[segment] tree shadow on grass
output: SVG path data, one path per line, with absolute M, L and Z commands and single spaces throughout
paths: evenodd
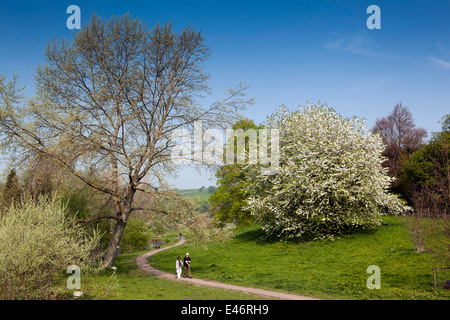
M 328 239 L 319 240 L 315 239 L 315 235 L 310 233 L 304 233 L 301 237 L 285 240 L 279 239 L 281 238 L 267 236 L 267 235 L 261 227 L 259 227 L 246 231 L 240 232 L 235 235 L 235 239 L 244 242 L 252 242 L 256 244 L 263 245 L 278 243 L 282 242 L 288 244 L 299 244 L 306 243 L 314 241 L 333 241 Z M 344 228 L 340 234 L 336 235 L 335 240 L 341 239 L 345 237 L 349 237 L 370 236 L 377 232 L 381 226 L 372 228 L 356 227 L 350 227 Z M 383 225 L 388 225 L 390 224 L 382 222 Z
M 267 235 L 261 227 L 258 228 L 242 232 L 235 235 L 235 239 L 244 242 L 252 242 L 259 245 L 267 245 L 277 243 L 296 244 L 309 242 L 313 240 L 313 235 L 304 234 L 301 238 L 296 238 L 285 240 L 275 237 L 271 237 Z
M 235 235 L 235 239 L 245 242 L 256 242 L 260 241 L 266 237 L 265 232 L 260 228 L 256 228 L 258 229 L 254 229 L 243 232 L 241 232 Z

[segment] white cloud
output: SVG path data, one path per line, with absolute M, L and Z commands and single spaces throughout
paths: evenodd
M 450 62 L 445 61 L 440 59 L 438 59 L 434 57 L 430 57 L 429 60 L 430 60 L 442 67 L 448 69 L 450 69 Z
M 450 55 L 450 49 L 447 48 L 443 46 L 439 43 L 436 43 L 436 45 L 438 48 L 441 54 L 446 55 Z
M 376 51 L 379 47 L 378 43 L 374 40 L 363 34 L 358 34 L 349 36 L 335 33 L 335 39 L 334 39 L 326 44 L 326 48 L 332 50 L 341 51 L 345 51 L 360 55 L 380 57 L 386 56 Z

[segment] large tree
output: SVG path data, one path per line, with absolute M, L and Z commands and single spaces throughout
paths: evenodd
M 216 171 L 216 175 L 218 187 L 215 193 L 210 196 L 209 200 L 212 206 L 212 211 L 214 218 L 222 224 L 231 222 L 242 225 L 248 224 L 253 222 L 254 218 L 249 211 L 244 209 L 246 203 L 245 201 L 247 197 L 245 193 L 245 189 L 248 184 L 245 167 L 244 165 L 237 163 L 236 156 L 233 163 L 225 164 Z M 241 119 L 232 126 L 233 130 L 243 129 L 241 138 L 248 140 L 248 134 L 253 129 L 256 133 L 258 129 L 263 129 L 263 125 L 256 125 L 253 120 L 247 119 Z M 227 146 L 231 145 L 235 152 L 248 153 L 249 146 L 249 142 L 244 141 L 244 150 L 238 150 L 234 142 L 235 138 L 233 134 L 232 141 L 226 141 Z
M 406 208 L 397 197 L 388 193 L 387 190 L 392 179 L 386 173 L 387 169 L 382 167 L 384 146 L 380 137 L 368 131 L 363 121 L 356 118 L 344 119 L 332 108 L 318 104 L 304 107 L 291 111 L 283 107 L 268 119 L 267 127 L 280 129 L 280 146 L 279 165 L 273 175 L 263 175 L 249 165 L 247 176 L 249 181 L 248 192 L 247 209 L 253 214 L 268 236 L 281 239 L 287 239 L 310 235 L 317 239 L 334 237 L 354 228 L 371 228 L 380 224 L 382 212 L 400 213 Z
M 105 256 L 104 265 L 111 266 L 115 259 L 123 232 L 131 213 L 138 208 L 134 207 L 133 200 L 137 192 L 160 192 L 166 176 L 177 169 L 171 159 L 171 150 L 177 143 L 172 134 L 177 129 L 193 130 L 194 122 L 202 120 L 203 126 L 222 125 L 236 121 L 239 111 L 252 101 L 245 97 L 246 86 L 240 84 L 233 90 L 228 90 L 224 99 L 205 107 L 199 103 L 199 99 L 210 92 L 207 75 L 203 70 L 203 65 L 210 55 L 201 33 L 189 27 L 178 33 L 173 31 L 171 25 L 157 25 L 151 30 L 139 20 L 126 15 L 105 20 L 94 15 L 82 29 L 73 35 L 73 40 L 50 41 L 45 52 L 47 63 L 38 67 L 36 76 L 37 94 L 33 99 L 25 99 L 18 88 L 16 78 L 8 82 L 0 76 L 0 118 L 4 146 L 12 146 L 22 154 L 37 152 L 52 160 L 89 186 L 110 196 L 114 204 L 114 214 L 91 219 L 108 218 L 117 222 Z

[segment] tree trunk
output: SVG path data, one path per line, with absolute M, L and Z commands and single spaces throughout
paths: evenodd
M 132 205 L 136 190 L 136 189 L 132 187 L 128 189 L 128 193 L 123 202 L 116 202 L 116 216 L 120 217 L 116 225 L 110 242 L 103 262 L 103 267 L 112 267 L 119 250 L 121 239 L 129 217 L 132 211 Z
M 119 247 L 123 232 L 127 223 L 127 222 L 121 219 L 117 223 L 114 230 L 112 237 L 107 250 L 103 264 L 104 267 L 112 267 L 119 250 Z

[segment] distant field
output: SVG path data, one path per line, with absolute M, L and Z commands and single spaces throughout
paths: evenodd
M 181 189 L 177 190 L 177 193 L 184 196 L 193 198 L 195 197 L 199 197 L 203 199 L 208 199 L 211 194 L 211 193 L 208 192 L 208 188 L 207 187 L 203 190 L 205 191 L 200 191 L 200 188 L 194 189 Z

